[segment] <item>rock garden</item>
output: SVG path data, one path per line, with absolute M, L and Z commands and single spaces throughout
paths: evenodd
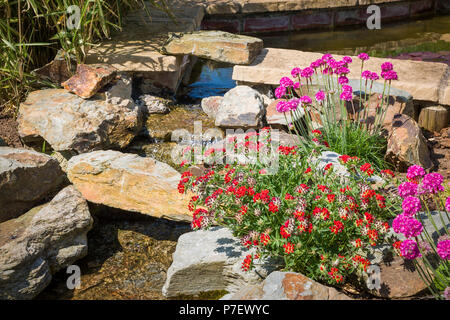
M 365 30 L 366 10 L 373 1 L 206 1 L 135 1 L 123 6 L 111 0 L 86 5 L 74 29 L 69 10 L 56 2 L 36 5 L 31 1 L 1 4 L 0 31 L 2 38 L 0 105 L 0 299 L 146 300 L 188 299 L 235 300 L 450 300 L 450 87 L 449 2 L 441 0 L 380 1 L 382 22 L 393 33 L 399 21 L 413 24 L 447 22 L 446 28 L 403 37 L 398 48 L 390 47 L 392 41 L 377 40 L 377 44 L 337 46 L 320 38 L 345 32 L 345 26 Z M 308 36 L 314 33 L 325 49 L 307 51 L 295 44 L 267 46 L 276 38 Z M 40 31 L 31 9 L 40 12 L 46 29 Z M 48 13 L 58 9 L 67 31 Z M 42 35 L 37 39 L 27 24 Z

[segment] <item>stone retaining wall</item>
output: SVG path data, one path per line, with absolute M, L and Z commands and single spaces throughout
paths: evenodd
M 333 0 L 283 0 L 279 1 L 271 0 L 238 0 L 213 4 L 204 4 L 206 8 L 206 16 L 202 23 L 201 28 L 205 30 L 220 30 L 235 33 L 242 33 L 287 31 L 311 29 L 332 28 L 341 26 L 365 24 L 371 14 L 367 14 L 367 7 L 372 4 L 380 5 L 381 11 L 381 22 L 385 22 L 409 19 L 427 15 L 431 15 L 450 12 L 450 0 Z

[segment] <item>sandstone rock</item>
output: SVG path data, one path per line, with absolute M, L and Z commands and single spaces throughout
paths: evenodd
M 265 261 L 260 264 L 256 259 L 256 271 L 246 272 L 242 271 L 241 266 L 244 259 L 250 252 L 240 244 L 240 240 L 234 237 L 228 228 L 214 227 L 209 230 L 200 230 L 183 234 L 178 240 L 176 250 L 173 255 L 173 262 L 168 271 L 166 282 L 163 288 L 163 294 L 167 297 L 172 297 L 180 295 L 195 295 L 204 292 L 220 290 L 225 290 L 229 292 L 235 292 L 245 285 L 261 282 L 262 278 L 275 269 L 276 266 L 274 262 Z
M 94 64 L 90 65 L 82 64 L 77 65 L 77 70 L 76 74 L 66 81 L 61 84 L 69 91 L 74 93 L 79 96 L 86 99 L 91 97 L 95 95 L 99 89 L 100 89 L 114 78 L 116 74 L 116 69 L 108 65 L 104 64 Z
M 203 58 L 227 63 L 238 64 L 250 64 L 259 53 L 263 47 L 263 41 L 254 37 L 233 34 L 221 31 L 209 31 L 203 30 L 190 33 L 178 34 L 173 34 L 163 48 L 162 52 L 175 55 L 182 55 L 189 54 Z
M 216 126 L 230 128 L 253 128 L 261 126 L 262 118 L 264 114 L 264 102 L 262 96 L 255 90 L 247 86 L 237 86 L 226 93 L 217 113 L 215 122 Z
M 266 110 L 266 116 L 267 124 L 272 127 L 275 128 L 282 128 L 287 127 L 287 123 L 292 123 L 302 118 L 305 114 L 304 110 L 303 108 L 299 108 L 297 109 L 300 115 L 300 117 L 291 117 L 291 116 L 290 112 L 282 113 L 278 112 L 276 109 L 277 104 L 281 99 L 277 99 L 269 104 Z
M 203 98 L 201 102 L 201 105 L 202 109 L 210 118 L 215 119 L 221 103 L 223 101 L 223 97 L 221 96 L 210 96 L 212 97 Z
M 76 60 L 72 55 L 67 59 L 66 55 L 63 50 L 59 50 L 54 60 L 42 67 L 33 71 L 33 73 L 40 77 L 44 79 L 52 82 L 58 85 L 68 80 L 76 70 L 77 65 Z
M 383 120 L 383 127 L 389 127 L 392 123 L 395 115 L 400 114 L 405 114 L 413 119 L 417 118 L 416 112 L 413 101 L 412 97 L 407 98 L 403 97 L 396 97 L 392 96 L 388 99 L 389 103 Z M 381 106 L 381 101 L 382 100 L 378 99 L 379 94 L 375 94 L 370 97 L 369 102 L 369 107 L 368 112 L 367 123 L 373 124 L 375 120 L 375 116 L 377 115 L 377 107 Z M 386 105 L 382 108 L 385 109 Z M 362 117 L 362 110 L 361 115 Z
M 47 155 L 30 150 L 5 147 L 0 147 L 0 222 L 2 222 L 19 216 L 37 204 L 54 195 L 65 180 L 64 175 L 57 161 Z
M 141 115 L 137 106 L 127 107 L 107 103 L 103 100 L 95 98 L 87 100 L 81 98 L 62 89 L 49 89 L 32 92 L 25 101 L 20 105 L 18 119 L 18 127 L 21 138 L 26 142 L 43 139 L 49 143 L 54 150 L 59 151 L 75 150 L 80 153 L 99 148 L 123 148 L 134 138 L 136 133 L 141 129 Z
M 87 232 L 91 229 L 93 221 L 90 215 L 87 203 L 73 186 L 69 186 L 58 193 L 52 201 L 42 206 L 33 209 L 16 219 L 9 220 L 0 224 L 0 299 L 31 299 L 41 292 L 49 283 L 54 273 L 86 255 L 87 251 Z
M 325 286 L 299 273 L 274 271 L 260 284 L 245 287 L 233 294 L 229 294 L 223 297 L 221 300 L 351 300 L 351 298 L 333 288 Z
M 394 64 L 394 68 L 398 75 L 399 80 L 392 83 L 394 87 L 408 92 L 417 100 L 437 102 L 447 106 L 450 98 L 450 81 L 445 81 L 447 71 L 449 67 L 445 64 L 406 60 L 395 60 Z M 292 68 L 297 67 L 304 68 L 310 65 L 310 63 L 322 57 L 323 53 L 306 52 L 294 50 L 271 48 L 265 48 L 261 52 L 255 59 L 251 65 L 247 66 L 240 65 L 233 68 L 233 80 L 250 83 L 278 85 L 281 78 L 285 76 L 289 76 Z M 364 69 L 371 70 L 379 73 L 381 64 L 389 60 L 385 58 L 378 58 L 372 57 L 364 63 Z M 357 57 L 352 57 L 353 61 L 349 68 L 351 72 L 349 76 L 350 80 L 355 79 L 359 79 L 361 65 Z M 413 80 L 410 75 L 412 70 L 415 70 L 416 77 Z M 343 55 L 333 55 L 336 60 L 341 60 Z M 383 87 L 383 78 L 376 82 Z
M 180 194 L 177 189 L 181 174 L 167 164 L 159 162 L 151 158 L 146 158 L 133 154 L 127 154 L 110 150 L 108 151 L 97 151 L 72 157 L 69 161 L 67 171 L 69 179 L 88 201 L 124 210 L 146 214 L 158 218 L 162 217 L 174 220 L 190 221 L 193 215 L 188 211 L 189 195 Z
M 418 124 L 413 119 L 406 115 L 398 114 L 394 116 L 392 124 L 389 128 L 388 144 L 386 154 L 385 156 L 386 160 L 394 164 L 398 171 L 406 172 L 407 167 L 413 165 L 419 165 L 425 168 L 429 168 L 433 166 L 430 156 L 429 150 L 425 139 Z
M 170 110 L 169 106 L 172 104 L 172 101 L 162 98 L 148 94 L 144 94 L 139 97 L 139 103 L 143 109 L 143 112 L 147 114 L 156 114 L 160 113 L 161 114 L 169 112 Z

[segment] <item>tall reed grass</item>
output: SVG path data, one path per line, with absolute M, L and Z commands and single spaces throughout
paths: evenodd
M 123 15 L 129 10 L 135 8 L 142 8 L 150 14 L 148 7 L 157 10 L 162 10 L 170 14 L 166 0 L 145 0 L 150 6 L 144 6 L 144 0 L 0 0 L 0 115 L 14 115 L 18 105 L 30 90 L 45 84 L 30 72 L 49 62 L 55 55 L 58 49 L 63 49 L 67 56 L 71 55 L 76 57 L 77 61 L 82 63 L 90 45 L 96 41 L 109 37 L 113 30 L 121 30 Z M 80 8 L 79 28 L 67 28 L 67 21 L 71 14 L 66 8 L 74 4 Z

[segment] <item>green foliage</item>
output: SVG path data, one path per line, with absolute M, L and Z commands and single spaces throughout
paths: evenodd
M 148 6 L 144 6 L 144 0 L 13 0 L 0 0 L 0 112 L 14 113 L 16 107 L 26 94 L 35 87 L 43 85 L 51 86 L 51 84 L 43 82 L 31 74 L 32 70 L 49 62 L 55 55 L 57 50 L 61 48 L 69 55 L 75 56 L 78 62 L 83 62 L 88 48 L 94 41 L 109 37 L 112 30 L 121 30 L 123 13 L 132 8 L 143 7 L 148 12 Z M 77 5 L 80 9 L 80 19 L 79 28 L 67 29 L 67 19 L 72 15 L 66 11 L 70 5 Z M 160 10 L 169 11 L 165 0 L 149 0 L 150 7 Z

